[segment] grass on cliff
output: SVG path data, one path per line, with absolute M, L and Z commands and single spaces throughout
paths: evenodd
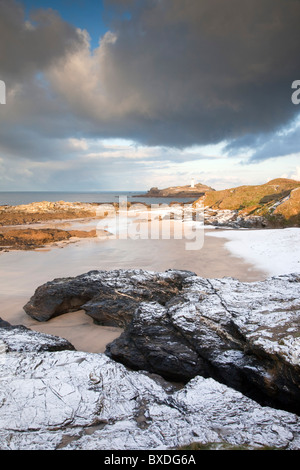
M 282 178 L 278 178 L 262 185 L 250 186 L 242 186 L 235 188 L 209 192 L 199 200 L 204 201 L 204 206 L 212 209 L 231 210 L 235 210 L 239 211 L 240 215 L 255 215 L 264 216 L 275 222 L 276 220 L 287 221 L 295 225 L 300 225 L 300 182 L 294 180 Z

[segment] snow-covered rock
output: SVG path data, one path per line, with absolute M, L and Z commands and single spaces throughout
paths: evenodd
M 180 292 L 164 305 L 158 303 L 141 302 L 132 319 L 121 336 L 107 346 L 107 355 L 132 368 L 149 370 L 172 380 L 181 380 L 186 381 L 197 375 L 213 378 L 234 388 L 266 405 L 278 406 L 299 413 L 300 409 L 300 301 L 299 294 L 300 276 L 295 274 L 270 278 L 261 282 L 244 283 L 232 278 L 216 279 L 206 279 L 195 276 L 185 278 Z
M 161 375 L 166 379 L 186 382 L 199 375 L 213 378 L 264 404 L 300 413 L 300 344 L 299 340 L 300 300 L 299 296 L 300 276 L 296 274 L 274 277 L 261 282 L 243 283 L 231 278 L 217 279 L 206 279 L 189 272 L 172 270 L 162 273 L 139 270 L 115 270 L 111 271 L 94 271 L 72 278 L 56 279 L 39 287 L 25 307 L 26 312 L 38 319 L 43 320 L 79 307 L 102 324 L 123 326 L 125 330 L 120 336 L 107 346 L 106 354 L 113 359 L 135 370 L 144 370 Z
M 171 449 L 191 443 L 243 445 L 250 449 L 265 446 L 287 449 L 300 449 L 300 434 L 299 417 L 291 413 L 262 406 L 238 392 L 211 379 L 196 377 L 184 387 L 178 390 L 163 386 L 159 381 L 141 372 L 131 371 L 102 354 L 67 351 L 23 352 L 7 352 L 4 360 L 0 361 L 0 450 L 7 450 L 102 450 Z M 24 329 L 24 340 L 27 333 Z

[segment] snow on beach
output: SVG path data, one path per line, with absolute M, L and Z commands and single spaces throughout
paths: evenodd
M 228 240 L 225 244 L 226 248 L 235 256 L 242 257 L 246 261 L 252 263 L 258 268 L 263 270 L 271 276 L 293 273 L 300 273 L 300 228 L 287 228 L 285 229 L 251 230 L 244 229 L 234 230 L 216 230 L 212 232 L 206 232 L 206 235 L 215 237 L 224 238 Z

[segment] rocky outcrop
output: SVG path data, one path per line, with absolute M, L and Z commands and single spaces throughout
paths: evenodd
M 231 278 L 217 279 L 204 279 L 190 272 L 170 270 L 164 273 L 156 273 L 139 270 L 116 270 L 110 272 L 94 271 L 75 278 L 57 279 L 39 287 L 24 309 L 30 315 L 42 321 L 71 310 L 82 308 L 99 323 L 126 327 L 124 333 L 107 347 L 106 355 L 135 370 L 144 370 L 161 375 L 165 379 L 186 382 L 197 376 L 210 377 L 237 390 L 261 403 L 300 413 L 300 348 L 299 331 L 300 309 L 299 289 L 300 275 L 290 275 L 271 278 L 261 282 L 243 283 Z
M 92 238 L 97 236 L 97 231 L 95 230 L 88 231 L 74 230 L 66 230 L 45 228 L 41 229 L 11 229 L 0 232 L 0 249 L 7 249 L 30 250 L 43 247 L 46 245 L 56 243 L 54 242 L 69 240 L 74 237 L 79 238 Z
M 96 216 L 99 204 L 95 203 L 65 202 L 66 201 L 53 202 L 44 201 L 40 202 L 36 202 L 24 205 L 10 206 L 0 206 L 0 226 L 11 225 L 15 225 L 30 224 L 45 221 L 67 219 L 77 219 Z
M 253 229 L 261 229 L 270 228 L 274 226 L 269 220 L 262 216 L 256 215 L 251 215 L 243 214 L 237 210 L 220 210 L 216 209 L 204 208 L 204 224 L 209 226 L 220 227 L 230 227 L 234 229 L 244 228 Z
M 39 287 L 24 308 L 25 312 L 33 318 L 39 321 L 46 321 L 53 317 L 72 311 L 83 309 L 99 324 L 111 326 L 124 326 L 129 323 L 138 305 L 144 301 L 153 301 L 164 304 L 180 291 L 184 278 L 192 273 L 171 270 L 165 273 L 146 272 L 141 270 L 114 270 L 112 271 L 91 271 L 85 274 L 73 277 L 55 279 Z
M 204 208 L 205 223 L 209 225 L 238 227 L 253 228 L 270 228 L 300 226 L 300 182 L 288 179 L 279 178 L 262 185 L 250 186 L 244 186 L 212 192 L 208 192 L 193 204 L 203 204 Z
M 38 343 L 38 336 L 43 343 L 46 336 L 36 333 L 36 341 L 29 352 L 23 344 L 31 344 L 32 336 L 26 328 L 21 336 L 16 328 L 3 328 L 0 323 L 1 338 L 12 344 L 12 338 L 6 340 L 8 333 L 16 334 L 14 342 L 16 346 L 0 356 L 0 450 L 154 450 L 177 449 L 195 442 L 208 448 L 229 449 L 273 449 L 296 450 L 300 449 L 299 417 L 292 413 L 262 406 L 240 393 L 212 379 L 196 377 L 183 387 L 177 389 L 157 377 L 141 372 L 130 371 L 103 354 L 95 354 L 69 350 L 51 351 L 47 348 L 41 353 Z M 53 340 L 48 336 L 49 345 Z
M 184 186 L 178 186 L 170 187 L 162 189 L 158 189 L 157 187 L 152 187 L 146 194 L 140 195 L 136 195 L 133 197 L 152 197 L 157 198 L 167 197 L 190 198 L 198 198 L 202 196 L 207 192 L 214 191 L 214 189 L 204 184 L 199 183 L 192 186 L 188 185 Z

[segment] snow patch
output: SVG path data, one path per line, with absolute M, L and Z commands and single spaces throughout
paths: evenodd
M 237 230 L 220 230 L 206 233 L 207 236 L 225 238 L 228 240 L 225 244 L 233 255 L 245 259 L 245 261 L 255 265 L 259 269 L 264 271 L 269 275 L 273 276 L 294 273 L 300 273 L 300 228 L 285 228 L 287 229 Z

